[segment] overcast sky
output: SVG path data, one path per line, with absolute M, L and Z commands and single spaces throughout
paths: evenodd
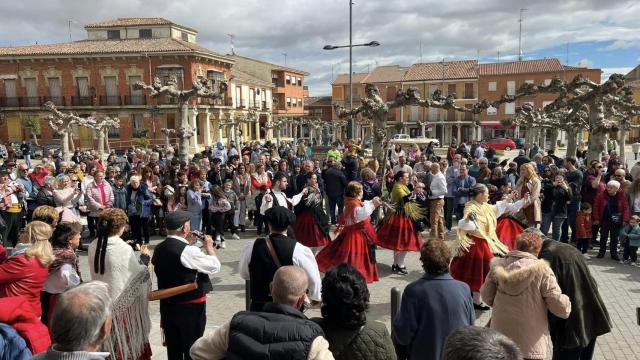
M 524 7 L 522 44 L 524 59 L 556 57 L 563 63 L 601 67 L 607 77 L 614 72 L 626 73 L 640 62 L 640 1 L 636 0 L 460 0 L 456 1 L 406 0 L 355 0 L 353 11 L 354 44 L 375 40 L 383 44 L 376 48 L 354 48 L 354 71 L 366 71 L 378 65 L 398 64 L 404 66 L 419 62 L 476 58 L 483 62 L 504 61 L 517 59 L 519 9 Z M 72 20 L 71 35 L 74 40 L 86 38 L 83 24 L 118 17 L 163 17 L 199 31 L 198 43 L 223 55 L 230 52 L 229 34 L 235 35 L 235 53 L 281 64 L 287 59 L 287 65 L 308 71 L 311 75 L 306 80 L 312 95 L 329 95 L 332 76 L 348 72 L 348 49 L 325 51 L 321 49 L 325 44 L 348 45 L 348 0 L 174 0 L 112 0 L 106 1 L 84 0 L 23 0 L 19 1 L 3 1 L 0 17 L 0 46 L 10 46 L 64 42 L 69 40 L 68 20 Z

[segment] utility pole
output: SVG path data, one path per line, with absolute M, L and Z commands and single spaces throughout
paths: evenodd
M 525 8 L 521 8 L 520 10 L 519 27 L 519 46 L 518 57 L 519 61 L 522 61 L 522 25 L 523 19 L 522 21 L 523 12 L 529 10 Z
M 228 35 L 230 39 L 231 50 L 231 54 L 234 55 L 235 55 L 234 49 L 234 45 L 235 35 L 233 34 L 227 33 L 227 37 Z
M 287 66 L 287 58 L 288 54 L 286 53 L 282 53 L 282 54 L 284 57 L 284 65 Z

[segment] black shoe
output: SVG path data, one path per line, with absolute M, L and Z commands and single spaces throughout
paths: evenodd
M 611 255 L 611 259 L 615 261 L 620 261 L 619 257 L 617 255 L 613 255 L 612 257 Z
M 604 258 L 604 254 L 602 253 L 598 253 L 598 255 L 596 257 L 600 259 L 603 258 Z
M 490 310 L 490 307 L 487 305 L 483 303 L 479 304 L 473 303 L 474 309 L 482 311 L 486 311 Z
M 393 273 L 397 272 L 398 266 L 395 264 L 394 263 L 391 267 L 392 272 L 395 272 Z
M 240 225 L 240 230 L 241 232 L 245 232 L 246 228 L 245 230 L 245 225 Z
M 409 274 L 406 268 L 407 267 L 399 267 L 398 265 L 397 269 L 397 273 L 403 275 L 407 275 Z

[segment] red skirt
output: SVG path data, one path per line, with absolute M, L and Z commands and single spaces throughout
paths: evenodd
M 516 249 L 516 238 L 523 232 L 525 228 L 517 221 L 507 216 L 506 217 L 502 217 L 497 220 L 496 233 L 499 240 L 509 248 L 509 251 Z
M 328 245 L 331 241 L 329 235 L 324 233 L 316 222 L 316 220 L 313 211 L 304 211 L 296 217 L 296 221 L 293 228 L 296 240 L 300 243 L 308 247 L 319 247 Z
M 484 239 L 468 235 L 474 242 L 471 246 L 468 252 L 461 256 L 454 257 L 450 265 L 450 274 L 455 279 L 464 282 L 469 285 L 470 289 L 474 292 L 479 292 L 490 269 L 490 263 L 494 256 L 491 252 L 487 243 Z
M 419 251 L 423 243 L 422 235 L 417 231 L 416 231 L 413 223 L 409 217 L 403 214 L 396 214 L 391 216 L 389 220 L 382 224 L 377 231 L 377 239 L 376 244 L 384 248 L 396 251 Z
M 379 278 L 376 264 L 372 261 L 369 246 L 377 241 L 375 230 L 368 219 L 359 223 L 344 227 L 336 239 L 318 253 L 316 259 L 320 271 L 325 272 L 332 267 L 344 263 L 348 263 L 354 266 L 364 277 L 368 284 L 379 280 Z

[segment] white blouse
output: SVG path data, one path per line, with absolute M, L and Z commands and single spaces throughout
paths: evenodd
M 361 222 L 369 218 L 376 208 L 371 200 L 364 201 L 364 206 L 355 208 L 354 220 L 351 220 L 349 217 L 345 217 L 345 225 L 350 225 Z
M 78 274 L 72 265 L 68 264 L 63 264 L 60 268 L 53 272 L 49 273 L 46 281 L 43 290 L 51 294 L 59 294 L 70 288 L 74 287 L 80 284 L 81 280 Z

